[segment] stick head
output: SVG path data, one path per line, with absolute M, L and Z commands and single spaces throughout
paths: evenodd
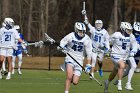
M 40 46 L 38 47 L 42 48 L 44 43 L 43 41 L 38 41 L 40 42 L 35 42 L 35 47 L 36 47 Z
M 48 40 L 51 44 L 55 43 L 55 40 L 50 37 L 49 37 L 47 33 L 45 33 L 45 37 L 47 42 Z

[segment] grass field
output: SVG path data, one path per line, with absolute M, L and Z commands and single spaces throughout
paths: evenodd
M 5 80 L 5 78 L 4 76 L 2 80 L 0 80 L 0 93 L 64 93 L 64 87 L 65 77 L 65 73 L 61 71 L 56 71 L 38 70 L 30 70 L 24 69 L 22 75 L 18 75 L 16 72 L 15 75 L 13 75 L 11 80 Z M 70 93 L 103 93 L 103 86 L 99 86 L 94 80 L 89 80 L 89 76 L 83 73 L 80 81 L 78 85 L 76 86 L 72 85 L 70 91 Z M 119 93 L 139 93 L 140 89 L 139 90 L 140 84 L 140 75 L 139 73 L 135 73 L 133 79 L 133 85 L 134 91 L 128 91 L 124 89 L 126 81 L 127 78 L 124 78 L 123 81 L 123 91 Z M 110 72 L 104 72 L 104 76 L 103 77 L 99 77 L 98 73 L 95 73 L 96 78 L 103 83 L 104 80 L 107 79 L 108 76 Z M 109 89 L 109 93 L 118 93 L 118 90 L 117 92 L 117 87 L 115 86 L 111 83 Z

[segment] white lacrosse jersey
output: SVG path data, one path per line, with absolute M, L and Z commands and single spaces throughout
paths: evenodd
M 133 34 L 132 33 L 129 37 L 125 37 L 125 36 L 120 33 L 122 32 L 115 32 L 115 33 L 111 35 L 110 40 L 112 44 L 112 53 L 111 54 L 121 55 L 124 56 L 128 56 L 130 52 L 130 48 L 131 49 L 136 52 L 137 52 L 137 43 L 135 38 Z
M 83 61 L 85 54 L 84 56 L 85 51 L 87 55 L 87 59 L 91 59 L 92 47 L 91 40 L 89 36 L 85 34 L 85 36 L 80 40 L 78 40 L 75 36 L 75 32 L 72 32 L 70 33 L 63 38 L 60 42 L 60 46 L 64 48 L 65 46 L 67 49 L 69 54 L 73 57 L 75 58 L 73 59 L 75 59 L 82 65 L 83 65 Z M 71 59 L 67 54 L 66 58 Z
M 15 40 L 20 38 L 17 30 L 15 29 L 10 29 L 8 30 L 4 27 L 3 26 L 0 30 L 0 48 L 13 48 L 15 45 Z
M 101 47 L 105 46 L 106 48 L 110 49 L 109 40 L 109 36 L 108 32 L 104 29 L 102 29 L 99 31 L 94 28 L 96 27 L 93 27 L 89 22 L 88 26 L 90 34 L 91 33 L 92 47 L 98 50 L 100 50 L 100 46 Z

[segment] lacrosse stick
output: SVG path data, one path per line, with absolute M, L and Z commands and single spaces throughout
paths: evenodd
M 36 47 L 40 46 L 38 47 L 42 48 L 44 43 L 43 41 L 37 41 L 39 42 L 29 43 L 28 42 L 28 46 L 34 45 Z
M 45 33 L 46 42 L 47 41 L 48 41 L 52 44 L 54 44 L 61 48 L 64 52 L 65 50 L 66 49 L 64 49 L 53 39 L 46 34 L 48 33 Z M 80 64 L 78 63 L 80 62 L 76 62 L 78 61 L 67 52 L 65 52 L 65 53 L 73 59 L 83 70 L 85 73 L 85 68 Z M 102 85 L 96 78 L 91 75 L 91 73 L 88 73 L 90 77 L 91 76 L 101 87 Z

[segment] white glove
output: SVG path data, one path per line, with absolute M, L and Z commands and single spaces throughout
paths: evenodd
M 86 15 L 86 10 L 83 10 L 81 11 L 82 15 Z
M 134 51 L 130 51 L 130 52 L 129 56 L 132 57 L 134 57 L 135 53 L 136 54 Z
M 86 73 L 90 73 L 91 67 L 91 65 L 90 64 L 86 64 L 85 71 Z

